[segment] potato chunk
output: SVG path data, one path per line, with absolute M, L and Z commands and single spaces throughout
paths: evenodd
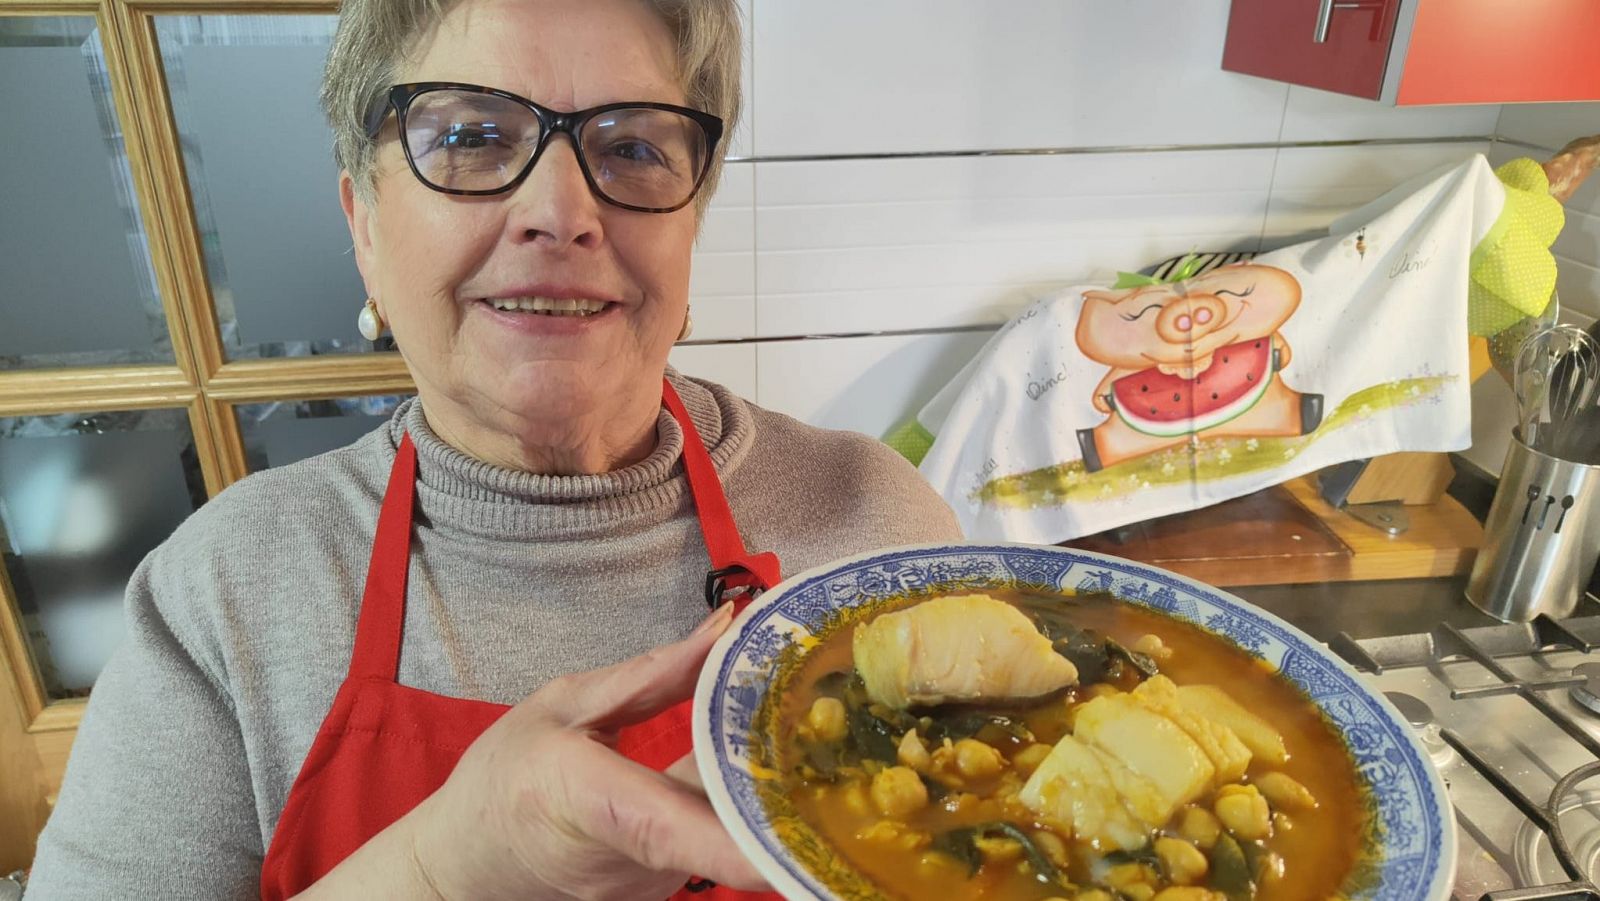
M 1102 850 L 1132 850 L 1145 845 L 1153 825 L 1135 816 L 1124 803 L 1118 785 L 1143 798 L 1142 805 L 1157 797 L 1154 787 L 1110 757 L 1069 735 L 1062 738 L 1025 784 L 1018 798 L 1030 809 Z
M 1180 807 L 1199 797 L 1210 787 L 1216 769 L 1202 748 L 1173 721 L 1153 711 L 1127 694 L 1098 698 L 1079 706 L 1073 735 L 1115 757 L 1154 786 L 1164 806 L 1157 823 L 1163 823 Z
M 1270 763 L 1281 764 L 1289 758 L 1282 737 L 1270 724 L 1242 706 L 1219 687 L 1208 685 L 1186 685 L 1177 688 L 1178 702 L 1185 710 L 1202 719 L 1221 724 L 1231 730 L 1254 755 Z
M 936 598 L 880 617 L 858 628 L 853 637 L 853 658 L 872 701 L 900 710 L 913 705 L 961 701 L 1033 698 L 1077 683 L 1077 669 L 1051 645 L 1024 613 L 1007 603 L 984 595 L 959 595 Z
M 1131 692 L 1131 697 L 1173 721 L 1201 747 L 1216 769 L 1214 780 L 1217 785 L 1238 781 L 1244 774 L 1252 758 L 1251 751 L 1232 730 L 1224 724 L 1199 717 L 1188 711 L 1180 704 L 1177 686 L 1166 676 L 1156 675 L 1140 685 Z

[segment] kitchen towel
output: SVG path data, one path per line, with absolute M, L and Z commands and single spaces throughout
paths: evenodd
M 1120 289 L 1074 287 L 1040 300 L 1002 327 L 960 374 L 893 438 L 924 474 L 954 508 L 969 538 L 1052 543 L 1237 497 L 1342 461 L 1401 451 L 1454 451 L 1470 445 L 1468 303 L 1474 248 L 1506 239 L 1507 188 L 1481 155 L 1410 181 L 1332 225 L 1328 237 L 1261 254 L 1252 261 L 1214 269 L 1185 280 Z

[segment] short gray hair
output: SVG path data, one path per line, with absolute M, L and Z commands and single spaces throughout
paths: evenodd
M 375 177 L 376 143 L 367 136 L 365 118 L 370 108 L 396 80 L 406 56 L 419 51 L 449 10 L 463 0 L 343 0 L 321 87 L 320 102 L 333 132 L 335 162 L 352 176 L 357 196 L 369 204 L 376 200 Z M 724 121 L 724 137 L 695 203 L 701 215 L 716 187 L 722 168 L 722 155 L 740 112 L 741 25 L 736 0 L 644 0 L 668 26 L 676 41 L 677 74 L 689 106 L 715 114 Z

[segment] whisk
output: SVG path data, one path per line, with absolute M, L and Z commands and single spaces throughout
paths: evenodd
M 1585 462 L 1600 451 L 1596 446 L 1593 422 L 1600 393 L 1600 342 L 1575 326 L 1557 325 L 1533 333 L 1521 344 L 1516 359 L 1513 383 L 1519 405 L 1519 423 L 1522 440 L 1530 447 L 1553 456 Z

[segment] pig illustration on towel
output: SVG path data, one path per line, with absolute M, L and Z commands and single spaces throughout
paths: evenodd
M 1090 472 L 1192 440 L 1190 436 L 1291 436 L 1312 433 L 1324 415 L 1322 395 L 1298 393 L 1283 382 L 1282 372 L 1291 362 L 1291 348 L 1278 330 L 1296 311 L 1302 295 L 1298 280 L 1280 268 L 1255 264 L 1238 264 L 1219 268 L 1187 280 L 1120 290 L 1086 292 L 1076 331 L 1076 343 L 1086 356 L 1111 368 L 1092 393 L 1094 407 L 1109 417 L 1101 425 L 1077 432 L 1085 469 Z

